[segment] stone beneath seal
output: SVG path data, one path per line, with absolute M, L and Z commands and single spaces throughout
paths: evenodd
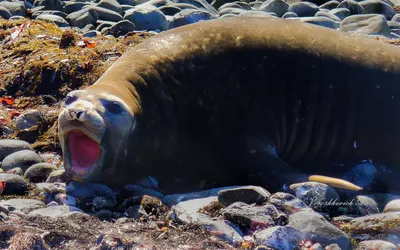
M 121 57 L 92 85 L 85 89 L 72 91 L 66 98 L 59 116 L 59 136 L 63 151 L 65 172 L 75 181 L 96 181 L 112 185 L 122 185 L 131 183 L 143 176 L 153 176 L 159 181 L 160 189 L 168 193 L 189 186 L 194 190 L 231 185 L 255 185 L 264 187 L 271 191 L 282 189 L 283 185 L 307 181 L 314 173 L 319 182 L 324 182 L 320 175 L 341 177 L 353 166 L 366 159 L 372 159 L 375 163 L 390 166 L 392 173 L 379 173 L 373 186 L 375 190 L 395 192 L 399 191 L 400 139 L 400 90 L 399 86 L 400 66 L 400 50 L 396 46 L 293 20 L 261 17 L 234 17 L 199 22 L 159 33 L 133 48 Z M 329 178 L 329 186 L 340 187 L 348 184 Z M 310 6 L 314 14 L 318 11 L 318 6 Z M 344 167 L 329 165 L 340 162 Z M 353 185 L 350 189 L 361 190 Z

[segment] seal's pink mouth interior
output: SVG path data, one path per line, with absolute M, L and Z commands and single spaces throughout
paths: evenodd
M 82 132 L 73 130 L 68 134 L 69 142 L 69 151 L 70 151 L 72 167 L 75 168 L 88 168 L 92 166 L 96 161 L 99 157 L 100 153 L 100 147 L 98 143 L 92 139 Z

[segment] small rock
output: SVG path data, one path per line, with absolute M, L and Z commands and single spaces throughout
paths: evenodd
M 203 10 L 193 9 L 184 9 L 174 15 L 173 16 L 168 28 L 170 29 L 194 23 L 201 21 L 209 20 L 215 18 L 208 12 Z
M 64 183 L 68 181 L 68 176 L 66 174 L 64 169 L 58 169 L 60 170 L 56 170 L 50 173 L 46 181 L 46 183 L 63 182 L 65 182 Z
M 352 234 L 368 234 L 372 233 L 375 234 L 382 233 L 380 234 L 389 233 L 393 230 L 396 230 L 400 225 L 400 212 L 388 212 L 386 213 L 382 213 L 369 215 L 356 218 L 352 219 L 349 224 L 349 229 Z
M 9 19 L 13 16 L 12 15 L 9 10 L 2 6 L 0 6 L 0 17 L 4 18 L 5 19 Z
M 392 18 L 396 13 L 396 11 L 388 4 L 383 1 L 377 0 L 364 0 L 366 1 L 361 1 L 359 4 L 364 8 L 365 12 L 365 14 L 380 14 L 384 16 L 387 20 L 391 20 Z
M 341 20 L 342 20 L 347 17 L 351 15 L 351 13 L 349 9 L 345 8 L 337 8 L 332 10 L 331 9 L 330 13 L 336 16 Z
M 76 211 L 77 212 L 82 212 L 83 214 L 83 211 L 76 207 L 70 206 L 60 205 L 58 206 L 52 206 L 40 209 L 38 209 L 31 211 L 28 215 L 28 216 L 39 215 L 49 217 L 57 217 L 61 216 L 70 212 Z
M 289 4 L 282 0 L 268 0 L 264 2 L 263 2 L 259 9 L 260 11 L 269 12 L 275 12 L 278 17 L 282 17 L 288 10 L 289 6 Z
M 9 139 L 3 139 L 1 140 L 0 141 L 0 162 L 2 162 L 6 156 L 7 156 L 18 151 L 25 150 L 33 150 L 32 146 L 27 142 L 21 140 Z
M 166 18 L 162 12 L 156 7 L 151 5 L 140 5 L 128 10 L 125 14 L 124 19 L 132 22 L 135 26 L 137 30 L 146 30 L 148 31 L 153 30 L 157 30 L 164 31 L 168 29 L 168 22 Z
M 238 202 L 243 202 L 247 204 L 256 203 L 256 204 L 260 204 L 266 201 L 271 195 L 268 191 L 261 187 L 255 186 L 244 186 L 246 187 L 241 187 L 237 188 L 229 189 L 222 190 L 218 192 L 218 200 L 222 205 L 226 207 L 233 203 Z
M 339 2 L 335 0 L 330 0 L 332 1 L 329 1 L 319 6 L 320 10 L 321 9 L 331 10 L 337 8 L 339 4 Z
M 398 249 L 395 244 L 386 241 L 380 240 L 370 240 L 366 241 L 363 241 L 354 249 L 359 250 L 373 250 L 377 249 L 382 250 L 394 250 Z
M 135 206 L 130 207 L 124 212 L 123 216 L 130 218 L 137 219 L 135 220 L 143 219 L 147 220 L 149 215 L 147 213 L 144 209 L 143 206 L 139 205 L 135 205 Z
M 28 182 L 25 179 L 18 175 L 10 174 L 0 174 L 0 181 L 4 181 L 6 185 L 2 193 L 2 195 L 20 195 L 24 194 L 27 190 L 28 186 Z
M 101 220 L 102 221 L 106 220 L 106 221 L 111 219 L 112 215 L 112 212 L 110 210 L 102 209 L 101 210 L 95 213 L 94 216 L 95 216 Z
M 91 8 L 87 8 L 72 13 L 68 15 L 66 19 L 72 27 L 73 26 L 83 28 L 87 25 L 90 24 L 95 25 L 99 17 L 96 11 Z
M 46 163 L 42 162 L 44 163 L 38 163 L 33 165 L 26 170 L 24 176 L 25 178 L 29 179 L 30 182 L 32 182 L 36 183 L 45 181 L 47 179 L 51 172 L 57 170 L 57 167 L 52 164 Z
M 30 167 L 34 164 L 42 162 L 42 160 L 38 154 L 33 151 L 29 150 L 21 150 L 8 155 L 2 162 L 2 169 L 6 171 L 14 168 L 19 167 L 24 171 Z
M 341 31 L 349 32 L 362 33 L 372 35 L 380 35 L 387 36 L 390 34 L 390 30 L 386 20 L 384 16 L 380 15 L 372 14 L 366 14 L 364 15 L 353 15 L 346 18 L 341 22 L 340 27 Z
M 23 170 L 19 167 L 17 167 L 6 171 L 6 173 L 13 174 L 17 175 L 22 176 L 24 175 Z
M 346 8 L 350 11 L 351 15 L 365 14 L 365 10 L 364 9 L 357 1 L 351 0 L 343 0 L 345 1 L 341 1 L 337 8 Z
M 64 11 L 64 7 L 65 3 L 63 1 L 59 0 L 35 0 L 33 3 L 33 7 L 43 7 L 42 10 L 53 10 Z
M 39 111 L 35 109 L 33 110 L 28 110 L 24 112 L 19 116 L 17 117 L 16 122 L 16 128 L 19 130 L 23 130 L 28 129 L 34 126 L 38 125 L 38 120 L 40 119 L 41 115 Z M 43 15 L 44 18 L 40 19 L 41 20 L 47 20 L 46 17 L 49 16 L 54 16 L 52 15 Z M 60 18 L 61 17 L 56 16 L 56 18 Z M 64 20 L 67 25 L 69 24 Z M 51 19 L 56 19 L 54 18 L 52 18 L 48 17 Z
M 222 213 L 223 213 L 224 218 L 241 227 L 244 227 L 252 231 L 269 227 L 275 225 L 274 221 L 270 216 L 265 213 L 265 209 L 261 206 L 248 205 L 248 204 L 241 202 L 236 202 L 223 209 Z
M 386 205 L 383 211 L 384 213 L 391 212 L 400 212 L 400 199 L 395 199 L 397 200 L 393 200 L 386 204 Z
M 295 2 L 289 6 L 288 11 L 296 13 L 298 17 L 312 17 L 319 11 L 319 7 L 315 4 L 310 2 Z
M 111 10 L 117 13 L 121 14 L 122 12 L 122 8 L 119 2 L 115 0 L 102 0 L 98 2 L 97 6 L 100 7 L 110 10 Z
M 294 196 L 293 195 L 281 192 L 277 192 L 270 197 L 269 202 L 281 211 L 285 213 L 286 214 L 291 214 L 299 211 L 306 210 L 313 210 L 307 206 L 303 201 Z
M 27 214 L 32 211 L 37 209 L 44 208 L 45 206 L 44 202 L 40 201 L 41 200 L 29 199 L 11 199 L 3 201 L 0 202 L 0 206 L 2 206 L 6 207 L 9 211 L 13 211 L 17 210 Z
M 137 185 L 127 185 L 123 188 L 124 196 L 128 195 L 129 196 L 140 196 L 147 195 L 161 199 L 165 196 L 164 195 L 157 191 L 149 188 L 145 188 L 141 186 Z
M 106 28 L 101 31 L 104 35 L 112 35 L 116 37 L 123 36 L 127 34 L 127 33 L 135 30 L 135 25 L 129 21 L 127 20 L 122 20 L 115 24 L 110 27 Z

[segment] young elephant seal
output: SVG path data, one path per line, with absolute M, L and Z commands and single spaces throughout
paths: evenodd
M 195 186 L 204 179 L 212 186 L 247 184 L 260 185 L 272 190 L 281 188 L 283 184 L 309 180 L 325 182 L 333 186 L 357 190 L 361 188 L 341 180 L 322 176 L 340 177 L 349 168 L 331 167 L 328 163 L 334 162 L 351 164 L 367 159 L 390 166 L 400 166 L 400 49 L 395 46 L 365 38 L 357 38 L 345 33 L 297 21 L 262 17 L 237 17 L 200 22 L 160 33 L 136 46 L 121 57 L 89 88 L 69 92 L 59 117 L 59 136 L 64 154 L 64 166 L 68 175 L 75 181 L 93 181 L 114 185 L 133 183 L 138 177 L 150 175 L 159 180 L 161 188 L 168 190 L 168 183 L 180 178 Z M 400 187 L 392 174 L 384 175 L 384 182 L 375 185 L 382 189 Z

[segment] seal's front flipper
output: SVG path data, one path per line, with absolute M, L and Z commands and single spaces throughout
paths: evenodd
M 319 175 L 309 175 L 291 167 L 291 166 L 279 158 L 274 147 L 269 144 L 264 142 L 260 139 L 253 139 L 246 137 L 241 139 L 243 144 L 239 144 L 245 148 L 244 150 L 242 147 L 241 160 L 246 168 L 248 175 L 249 182 L 258 185 L 266 187 L 268 189 L 281 190 L 286 185 L 302 182 L 311 181 L 323 183 L 331 186 L 335 188 L 339 188 L 358 191 L 363 189 L 362 188 L 342 179 Z

